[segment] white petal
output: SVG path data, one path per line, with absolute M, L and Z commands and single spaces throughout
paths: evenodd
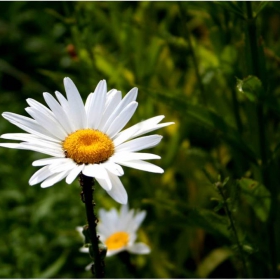
M 90 164 L 88 165 L 87 165 L 83 168 L 82 173 L 87 176 L 95 178 L 97 180 L 101 187 L 108 191 L 112 188 L 112 184 L 110 179 L 106 170 L 102 165 L 103 164 Z
M 5 112 L 1 115 L 10 122 L 15 125 L 29 133 L 39 136 L 41 138 L 51 141 L 56 142 L 60 142 L 60 140 L 52 135 L 45 129 L 34 120 L 30 118 L 16 114 L 7 112 Z
M 104 209 L 100 209 L 99 212 L 99 217 L 101 222 L 97 224 L 97 231 L 105 238 L 104 242 L 110 235 L 116 232 L 116 226 L 119 220 L 118 214 L 115 208 L 114 208 L 109 211 L 105 211 Z M 106 229 L 104 232 L 103 227 L 103 225 Z
M 19 149 L 23 149 L 34 150 L 32 149 L 38 147 L 41 148 L 45 148 L 54 150 L 59 152 L 62 151 L 61 147 L 59 144 L 52 142 L 46 141 L 39 139 L 35 139 L 31 142 L 11 143 L 13 145 L 18 145 L 16 146 L 18 147 L 14 146 Z M 5 145 L 8 144 L 10 143 L 1 143 Z
M 134 101 L 133 101 L 119 114 L 111 124 L 106 132 L 106 134 L 110 136 L 111 138 L 115 136 L 127 123 L 130 120 L 134 113 L 138 105 L 138 103 Z
M 81 238 L 84 240 L 84 236 L 82 232 L 83 232 L 83 227 L 81 226 L 77 226 L 75 229 L 77 230 Z
M 138 132 L 140 128 L 138 126 L 134 126 L 129 129 L 127 129 L 117 134 L 113 137 L 112 137 L 115 147 L 118 146 L 128 140 L 135 137 L 133 136 Z
M 107 225 L 103 223 L 103 222 L 101 219 L 102 222 L 99 222 L 97 226 L 97 230 L 99 237 L 100 235 L 100 240 L 103 242 L 105 242 L 108 236 L 109 236 L 115 231 L 110 230 L 108 226 L 107 228 Z
M 144 130 L 148 128 L 149 130 L 152 127 L 156 126 L 164 117 L 165 116 L 161 115 L 159 116 L 153 117 L 149 119 L 142 121 L 130 127 L 125 130 L 124 130 L 117 135 L 118 136 L 122 134 L 128 133 L 129 131 L 134 129 L 135 130 L 138 132 L 142 132 Z M 137 135 L 136 133 L 134 134 Z M 133 136 L 135 137 L 137 136 Z
M 149 148 L 156 146 L 161 140 L 162 138 L 162 136 L 158 135 L 149 135 L 151 136 L 146 136 L 131 140 L 120 145 L 116 147 L 116 152 L 134 152 Z
M 76 163 L 71 159 L 67 158 L 65 158 L 65 160 L 58 164 L 59 163 L 55 163 L 49 166 L 50 171 L 52 171 L 54 173 L 58 173 L 63 172 L 69 170 L 67 171 L 74 169 L 76 167 Z
M 126 249 L 131 253 L 138 254 L 148 254 L 152 251 L 150 249 L 146 244 L 139 242 L 140 243 L 136 243 Z
M 52 111 L 56 118 L 64 129 L 69 135 L 72 131 L 71 126 L 69 122 L 69 120 L 66 114 L 61 106 L 55 99 L 52 95 L 46 92 L 44 92 L 43 95 L 46 102 Z
M 53 158 L 46 158 L 37 160 L 32 163 L 33 166 L 42 166 L 52 164 L 58 162 L 64 161 L 65 160 L 65 156 L 64 158 L 51 157 Z
M 127 204 L 123 204 L 122 206 L 121 204 L 120 213 L 119 215 L 121 220 L 122 217 L 125 217 L 129 212 L 129 205 Z
M 89 96 L 89 97 L 86 104 L 87 113 L 88 127 L 91 128 L 96 129 L 98 126 L 101 120 L 105 105 L 107 89 L 106 81 L 102 79 L 98 84 L 93 94 Z
M 21 149 L 26 150 L 30 150 L 38 152 L 52 156 L 59 157 L 64 157 L 63 152 L 55 148 L 40 147 L 31 143 L 18 143 L 20 144 L 14 143 L 0 143 L 0 146 L 8 148 Z
M 33 118 L 34 119 L 51 134 L 54 138 L 59 138 L 57 139 L 63 140 L 67 137 L 67 133 L 55 119 L 48 116 L 47 116 L 41 112 L 34 108 L 29 107 L 25 109 Z
M 123 105 L 123 108 L 127 106 L 127 104 L 128 104 L 136 100 L 138 92 L 138 88 L 135 87 L 131 89 L 125 96 L 122 101 L 123 102 L 122 107 Z
M 31 107 L 41 112 L 45 115 L 47 116 L 51 116 L 54 117 L 54 115 L 52 111 L 48 108 L 39 102 L 31 98 L 29 98 L 25 100 L 27 101 L 27 102 L 30 106 Z
M 21 142 L 20 145 L 28 147 L 36 147 L 50 149 L 55 150 L 62 153 L 64 157 L 63 151 L 61 145 L 61 144 L 56 143 L 47 141 L 45 140 L 38 139 L 36 142 L 35 140 L 32 142 Z
M 108 173 L 108 174 L 112 183 L 112 189 L 109 191 L 106 192 L 116 201 L 122 204 L 126 204 L 127 202 L 127 193 L 122 183 L 118 177 L 118 176 L 115 175 L 109 172 Z
M 84 167 L 84 165 L 77 165 L 75 169 L 74 167 L 70 172 L 66 178 L 66 182 L 67 184 L 71 184 L 76 178 L 80 173 Z
M 89 248 L 87 247 L 81 247 L 79 250 L 80 252 L 85 253 L 89 253 Z
M 128 247 L 132 246 L 135 242 L 137 238 L 136 232 L 130 232 L 129 235 L 129 243 L 127 247 Z
M 50 187 L 51 186 L 65 178 L 68 175 L 69 171 L 70 170 L 66 170 L 66 171 L 58 173 L 52 175 L 44 181 L 41 185 L 42 188 Z
M 132 210 L 127 213 L 123 213 L 123 215 L 121 211 L 118 225 L 118 230 L 121 231 L 128 231 L 130 222 L 133 220 L 134 210 Z
M 69 104 L 67 100 L 60 92 L 56 91 L 55 90 L 55 94 L 62 107 L 64 110 L 67 109 L 66 111 L 69 109 L 70 110 Z
M 82 171 L 83 174 L 89 177 L 93 177 L 93 178 L 97 175 L 98 171 L 96 165 L 97 164 L 87 164 L 89 165 L 85 165 Z
M 109 96 L 109 91 L 107 95 L 108 96 L 106 102 L 105 109 L 103 113 L 102 118 L 99 124 L 98 128 L 100 131 L 104 131 L 103 128 L 109 117 L 118 105 L 122 99 L 121 92 L 116 90 L 112 90 L 111 94 Z
M 104 163 L 103 164 L 106 169 L 112 173 L 118 176 L 122 176 L 124 173 L 124 172 L 121 166 L 117 164 L 112 161 L 109 160 Z
M 6 139 L 15 140 L 19 140 L 29 142 L 37 142 L 41 140 L 42 140 L 42 138 L 38 136 L 26 133 L 9 133 L 1 135 L 1 138 Z
M 65 78 L 64 79 L 64 84 L 67 97 L 69 106 L 71 111 L 71 113 L 73 116 L 72 120 L 74 120 L 75 126 L 76 130 L 77 129 L 85 128 L 87 124 L 87 119 L 84 105 L 81 97 L 75 85 L 71 79 L 67 77 Z
M 69 121 L 69 125 L 71 126 L 71 131 L 73 132 L 77 130 L 75 123 L 75 119 L 74 121 L 75 115 L 74 117 L 71 111 L 71 107 L 70 109 L 69 102 L 67 100 L 60 92 L 56 91 L 55 90 L 55 94 L 58 100 L 61 105 L 64 112 Z
M 106 256 L 106 257 L 110 257 L 119 253 L 126 250 L 126 247 L 122 247 L 122 248 L 115 250 L 108 250 Z
M 109 109 L 111 107 L 111 108 L 110 112 L 112 112 L 114 108 L 116 108 L 119 102 L 121 101 L 122 97 L 121 91 L 119 91 L 115 89 L 111 89 L 111 90 L 107 92 L 105 107 L 105 110 Z M 114 106 L 112 107 L 110 106 Z M 116 98 L 118 99 L 115 99 Z
M 44 167 L 40 169 L 36 172 L 33 175 L 29 180 L 29 184 L 32 185 L 34 185 L 41 182 L 53 174 L 49 169 L 49 167 L 48 166 L 44 166 Z
M 158 129 L 175 123 L 171 122 L 159 124 L 157 123 L 165 117 L 163 116 L 157 116 L 141 122 L 127 129 L 122 131 L 118 134 L 115 137 L 114 142 L 117 141 L 117 145 L 122 143 L 130 139 L 135 138 L 142 135 Z M 118 139 L 121 138 L 121 141 Z
M 94 266 L 94 262 L 92 262 L 86 266 L 85 269 L 87 271 L 89 271 L 91 268 L 93 264 Z
M 112 186 L 112 183 L 108 175 L 108 173 L 104 167 L 103 164 L 99 164 L 95 166 L 99 167 L 96 169 L 98 170 L 97 174 L 99 174 L 94 178 L 97 180 L 101 187 L 107 191 L 111 190 Z
M 141 170 L 156 173 L 164 173 L 164 170 L 161 168 L 151 163 L 140 160 L 135 160 L 131 161 L 118 161 L 118 163 L 124 166 L 125 166 Z
M 0 147 L 10 148 L 15 149 L 23 149 L 25 148 L 21 148 L 20 144 L 18 143 L 0 143 Z
M 142 127 L 142 129 L 137 132 L 133 137 L 134 138 L 142 135 L 153 131 L 161 128 L 164 127 L 174 124 L 174 122 L 166 122 L 168 123 L 163 123 L 155 125 L 151 127 Z
M 116 152 L 110 159 L 110 160 L 115 161 L 122 160 L 120 161 L 138 160 L 145 160 L 160 159 L 161 157 L 157 155 L 148 153 L 144 153 L 122 152 Z
M 115 119 L 127 105 L 136 100 L 138 88 L 134 88 L 127 93 L 127 94 L 121 101 L 115 109 L 108 118 L 102 130 L 103 131 L 107 131 L 107 130 L 111 124 L 114 119 L 115 121 Z
M 146 215 L 146 211 L 140 211 L 140 212 L 136 214 L 133 220 L 133 225 L 131 229 L 131 230 L 136 232 L 143 221 L 145 219 Z

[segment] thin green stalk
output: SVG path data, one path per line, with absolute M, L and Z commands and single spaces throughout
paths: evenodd
M 126 251 L 125 251 L 118 253 L 118 256 L 122 262 L 124 265 L 125 263 L 126 268 L 131 275 L 131 277 L 136 278 L 140 278 L 139 276 L 136 268 L 135 265 L 133 265 L 130 258 L 130 254 Z
M 233 105 L 233 111 L 235 118 L 237 128 L 240 134 L 242 134 L 243 130 L 243 128 L 241 118 L 239 112 L 239 103 L 237 99 L 237 94 L 235 89 L 233 88 L 235 87 L 230 87 L 232 88 L 231 93 Z
M 223 191 L 223 187 L 220 182 L 216 184 L 217 188 L 217 189 L 223 200 L 223 203 L 225 211 L 230 223 L 230 227 L 233 233 L 233 236 L 237 245 L 241 261 L 243 268 L 243 274 L 244 272 L 243 278 L 248 277 L 248 270 L 245 258 L 243 249 L 239 239 L 238 235 L 233 219 L 232 214 L 229 208 L 227 201 L 227 199 Z
M 93 251 L 94 261 L 94 269 L 95 277 L 98 278 L 104 278 L 104 262 L 101 258 L 100 252 L 98 244 L 99 242 L 99 238 L 97 235 L 96 228 L 98 221 L 94 213 L 94 208 L 95 204 L 93 200 L 94 184 L 94 178 L 86 176 L 81 173 L 80 176 L 80 184 L 82 188 L 82 199 L 85 204 L 88 224 L 89 230 L 89 236 L 91 243 Z
M 179 12 L 182 23 L 183 30 L 187 40 L 189 47 L 189 49 L 193 63 L 196 77 L 197 77 L 198 84 L 200 91 L 201 99 L 205 106 L 206 104 L 206 100 L 204 87 L 202 81 L 201 76 L 199 72 L 199 68 L 197 59 L 191 40 L 191 36 L 189 31 L 186 25 L 188 25 L 187 24 L 184 19 L 187 16 L 185 12 L 185 8 L 183 6 L 182 2 L 179 1 L 178 4 L 179 8 Z
M 265 124 L 263 103 L 261 99 L 257 105 L 256 109 L 256 113 L 257 119 L 259 126 L 259 146 L 260 154 L 262 162 L 262 176 L 264 185 L 270 190 L 271 194 L 271 206 L 270 213 L 267 224 L 268 239 L 271 265 L 271 278 L 275 278 L 277 273 L 277 256 L 276 247 L 275 224 L 275 215 L 277 212 L 277 190 L 271 183 L 270 179 L 270 175 L 268 165 L 268 153 L 267 149 L 268 145 L 266 137 L 266 128 Z M 256 27 L 255 18 L 253 17 L 252 6 L 251 2 L 246 2 L 247 18 L 246 24 L 247 26 L 247 35 L 250 57 L 249 73 L 254 75 L 261 79 L 263 84 L 265 84 L 265 80 L 262 74 L 260 63 L 259 53 L 258 48 L 259 48 Z

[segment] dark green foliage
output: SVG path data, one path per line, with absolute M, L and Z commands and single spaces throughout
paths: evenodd
M 159 146 L 147 151 L 160 155 L 162 159 L 154 162 L 164 168 L 165 174 L 155 174 L 124 167 L 125 174 L 121 179 L 128 193 L 130 208 L 146 209 L 148 215 L 139 230 L 139 240 L 152 247 L 149 255 L 117 255 L 105 259 L 105 275 L 109 278 L 279 278 L 280 248 L 279 196 L 280 168 L 280 103 L 280 56 L 280 10 L 278 2 L 247 2 L 239 1 L 217 2 L 46 2 L 0 2 L 0 112 L 12 112 L 25 115 L 26 99 L 33 98 L 44 104 L 42 93 L 58 91 L 64 93 L 63 78 L 69 76 L 76 84 L 84 100 L 102 78 L 107 80 L 108 89 L 116 88 L 125 93 L 136 85 L 139 89 L 139 106 L 129 125 L 157 115 L 166 115 L 165 121 L 175 121 L 175 125 L 161 129 L 157 133 L 165 136 Z M 83 242 L 75 228 L 86 224 L 85 208 L 80 198 L 80 188 L 77 180 L 70 186 L 63 181 L 47 189 L 28 185 L 28 180 L 37 169 L 31 166 L 31 162 L 44 156 L 34 152 L 0 148 L 0 224 L 0 255 L 1 259 L 0 278 L 91 278 L 91 272 L 84 269 L 92 260 L 89 255 L 78 252 Z M 96 209 L 119 207 L 97 184 L 95 193 Z M 21 131 L 2 118 L 0 122 L 0 134 L 17 132 Z

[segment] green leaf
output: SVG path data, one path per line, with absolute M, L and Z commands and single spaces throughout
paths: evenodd
M 174 109 L 184 114 L 184 115 L 192 118 L 196 121 L 212 130 L 217 133 L 231 146 L 242 154 L 253 163 L 257 164 L 257 158 L 255 154 L 249 146 L 244 142 L 239 133 L 236 129 L 226 122 L 223 117 L 216 114 L 215 112 L 211 111 L 203 106 L 196 104 L 192 104 L 180 97 L 175 95 L 171 95 L 166 93 L 161 93 L 153 91 L 143 88 L 143 90 L 150 92 L 152 97 L 155 97 L 170 106 Z
M 254 102 L 263 96 L 264 90 L 262 84 L 262 82 L 256 77 L 251 75 L 242 80 L 238 79 L 237 80 L 237 89 L 247 97 L 250 101 Z
M 218 248 L 213 250 L 201 261 L 202 262 L 198 265 L 196 273 L 198 277 L 201 278 L 207 278 L 210 274 L 213 271 L 223 262 L 233 254 L 233 253 L 230 249 L 226 248 Z
M 217 1 L 219 2 L 214 2 L 230 12 L 234 14 L 240 18 L 245 19 L 245 17 L 242 10 L 232 1 Z
M 55 262 L 50 265 L 47 269 L 40 273 L 41 274 L 37 277 L 34 278 L 53 278 L 59 271 L 65 263 L 67 259 L 68 253 L 68 251 L 64 251 Z
M 269 213 L 271 201 L 270 193 L 266 188 L 265 186 L 258 182 L 248 178 L 243 178 L 237 181 L 241 189 L 243 197 L 247 202 L 253 209 L 257 217 L 263 222 L 267 220 Z
M 266 7 L 269 2 L 270 1 L 261 1 L 259 4 L 259 5 L 256 10 L 255 12 L 255 16 L 256 18 L 265 7 Z
M 230 240 L 231 236 L 228 226 L 228 222 L 227 218 L 219 215 L 210 210 L 204 209 L 193 208 L 189 207 L 184 204 L 180 203 L 179 201 L 163 200 L 144 199 L 143 202 L 145 203 L 152 204 L 158 207 L 163 210 L 167 210 L 172 217 L 173 220 L 169 222 L 176 221 L 176 225 L 192 227 L 201 228 L 207 232 L 213 235 L 226 240 Z

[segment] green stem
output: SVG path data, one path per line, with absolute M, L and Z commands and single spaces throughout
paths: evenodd
M 240 134 L 241 135 L 243 131 L 242 123 L 241 118 L 239 114 L 239 104 L 237 98 L 237 94 L 235 89 L 233 89 L 232 88 L 231 93 L 233 104 L 233 110 L 235 118 L 236 124 L 237 127 Z M 231 87 L 234 88 L 234 87 L 235 86 Z
M 86 176 L 81 173 L 80 176 L 80 184 L 82 188 L 82 194 L 81 192 L 83 202 L 85 203 L 87 219 L 90 235 L 89 237 L 92 245 L 93 253 L 95 259 L 94 260 L 94 270 L 96 278 L 104 278 L 104 263 L 101 258 L 98 244 L 99 242 L 99 238 L 97 235 L 96 228 L 98 221 L 94 213 L 94 208 L 95 204 L 93 200 L 94 184 L 94 178 Z
M 263 101 L 260 99 L 257 105 L 256 110 L 257 119 L 259 127 L 258 131 L 259 135 L 259 148 L 262 164 L 261 168 L 262 176 L 264 185 L 270 190 L 271 194 L 271 204 L 270 213 L 267 224 L 268 240 L 268 246 L 270 254 L 271 270 L 271 278 L 275 278 L 277 273 L 277 257 L 276 246 L 275 225 L 275 221 L 277 210 L 277 199 L 278 191 L 271 182 L 270 177 L 270 169 L 268 166 L 268 145 L 266 137 L 266 129 L 264 115 Z M 258 44 L 255 18 L 253 17 L 252 6 L 251 2 L 246 2 L 247 18 L 247 32 L 248 42 L 250 57 L 249 73 L 254 75 L 261 79 L 263 84 L 266 82 L 263 76 L 262 78 L 262 73 L 260 65 L 258 48 L 259 48 Z
M 223 203 L 225 211 L 230 223 L 230 227 L 232 230 L 233 234 L 240 256 L 243 268 L 243 274 L 244 272 L 243 278 L 248 277 L 248 271 L 245 258 L 243 249 L 241 244 L 239 240 L 238 234 L 233 220 L 232 214 L 229 208 L 226 197 L 223 191 L 223 186 L 220 185 L 220 183 L 217 183 L 217 189 L 223 200 Z
M 136 265 L 133 265 L 130 258 L 130 254 L 126 251 L 124 251 L 118 254 L 120 259 L 121 259 L 122 263 L 124 263 L 129 273 L 131 274 L 130 277 L 136 278 L 140 278 L 137 272 L 137 270 L 135 266 Z
M 183 30 L 187 40 L 189 47 L 190 54 L 193 61 L 193 62 L 195 73 L 200 91 L 201 98 L 204 105 L 206 105 L 206 101 L 205 92 L 201 77 L 199 71 L 198 63 L 193 46 L 191 40 L 191 35 L 187 27 L 187 23 L 184 20 L 184 18 L 186 18 L 185 8 L 183 6 L 182 2 L 179 1 L 178 3 L 179 7 L 179 12 L 182 23 Z

